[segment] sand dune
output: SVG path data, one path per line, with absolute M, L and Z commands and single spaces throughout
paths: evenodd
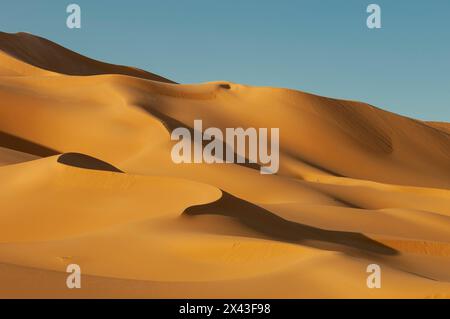
M 5 59 L 4 54 L 8 55 L 10 59 L 9 64 L 1 67 L 23 75 L 29 74 L 25 70 L 34 73 L 34 70 L 40 70 L 40 74 L 48 74 L 48 71 L 70 75 L 120 74 L 133 76 L 145 79 L 170 83 L 175 83 L 158 75 L 141 70 L 136 68 L 106 63 L 91 59 L 69 50 L 55 43 L 43 38 L 26 33 L 20 33 L 12 34 L 0 32 L 0 47 L 2 54 L 1 60 Z M 18 61 L 28 64 L 28 66 L 21 66 Z M 16 58 L 17 62 L 10 58 Z
M 294 90 L 247 86 L 224 81 L 199 84 L 176 84 L 157 75 L 133 68 L 102 63 L 77 54 L 45 39 L 24 33 L 12 34 L 0 33 L 0 232 L 0 297 L 119 297 L 184 298 L 195 297 L 346 298 L 401 298 L 450 297 L 450 146 L 449 123 L 424 122 L 388 112 L 364 103 L 322 97 Z M 170 131 L 180 125 L 192 129 L 194 119 L 202 119 L 205 127 L 280 127 L 280 171 L 275 175 L 260 175 L 258 165 L 218 164 L 174 164 L 171 159 Z M 83 289 L 71 291 L 65 287 L 66 265 L 78 263 L 83 270 Z M 382 266 L 382 289 L 369 289 L 366 285 L 366 266 L 373 263 Z
M 427 122 L 427 124 L 444 132 L 450 134 L 450 123 L 442 122 Z

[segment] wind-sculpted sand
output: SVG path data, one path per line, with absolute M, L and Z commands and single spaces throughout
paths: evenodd
M 133 68 L 108 64 L 86 58 L 44 39 L 26 33 L 0 34 L 0 297 L 50 298 L 99 298 L 103 297 L 176 298 L 450 298 L 450 144 L 449 123 L 419 121 L 388 112 L 364 103 L 327 98 L 293 90 L 242 85 L 223 81 L 198 84 L 178 84 L 157 75 Z M 280 128 L 280 170 L 274 175 L 260 175 L 259 164 L 174 164 L 170 156 L 174 141 L 169 137 L 175 127 L 192 128 L 196 119 L 201 119 L 205 126 L 224 129 L 232 127 Z M 82 268 L 82 289 L 67 289 L 66 266 L 77 263 Z M 382 271 L 382 288 L 370 290 L 366 284 L 368 264 L 379 264 Z

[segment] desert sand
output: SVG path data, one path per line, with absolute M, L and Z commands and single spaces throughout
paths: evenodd
M 5 298 L 131 298 L 450 298 L 450 123 L 426 122 L 401 116 L 361 102 L 332 99 L 294 90 L 243 85 L 224 81 L 196 84 L 181 84 L 139 69 L 99 62 L 73 52 L 45 39 L 26 33 L 0 34 L 0 297 Z M 181 126 L 191 127 L 196 118 L 211 127 L 280 127 L 280 171 L 275 175 L 261 175 L 258 167 L 235 164 L 174 164 L 171 159 L 171 129 Z M 366 266 L 374 263 L 382 267 L 382 285 L 381 289 L 368 289 Z M 68 289 L 66 267 L 74 263 L 80 265 L 82 272 L 82 289 Z

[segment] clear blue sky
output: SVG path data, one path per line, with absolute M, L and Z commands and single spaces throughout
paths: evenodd
M 268 1 L 262 0 L 131 0 L 127 1 L 85 0 L 62 1 L 58 0 L 2 0 L 0 7 L 0 30 L 8 32 L 26 31 L 42 36 L 90 57 L 114 63 L 136 66 L 184 83 L 224 80 L 253 85 L 287 87 L 332 97 L 361 100 L 391 111 L 421 119 L 430 120 L 450 121 L 450 0 L 291 0 Z M 378 3 L 382 9 L 382 30 L 371 30 L 366 27 L 366 6 L 371 3 Z M 82 7 L 82 30 L 71 30 L 66 27 L 66 5 L 76 3 Z

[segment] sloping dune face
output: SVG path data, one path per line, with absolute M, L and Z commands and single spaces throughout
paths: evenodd
M 27 34 L 0 33 L 0 297 L 58 297 L 73 298 L 94 297 L 191 298 L 195 297 L 332 298 L 421 298 L 450 297 L 450 139 L 447 123 L 428 123 L 400 116 L 363 103 L 326 98 L 292 90 L 249 86 L 226 82 L 180 85 L 145 71 L 102 63 L 79 55 L 44 39 Z M 202 120 L 204 128 L 279 128 L 280 166 L 276 175 L 260 175 L 259 165 L 225 164 L 175 164 L 171 158 L 173 128 L 184 127 L 193 130 L 194 120 Z M 82 272 L 82 289 L 68 289 L 66 267 L 71 264 L 79 265 Z M 381 288 L 369 288 L 367 266 L 378 264 L 381 270 Z
M 3 63 L 8 58 L 7 64 L 10 64 L 10 68 L 6 65 L 1 67 L 6 68 L 11 72 L 23 73 L 25 68 L 25 74 L 30 73 L 49 73 L 45 71 L 48 71 L 70 75 L 120 74 L 128 75 L 151 80 L 169 83 L 174 83 L 174 82 L 158 75 L 135 68 L 106 63 L 91 59 L 69 50 L 55 43 L 43 38 L 26 33 L 9 34 L 9 33 L 0 32 L 0 49 L 3 53 L 0 59 Z M 25 62 L 27 66 L 21 66 L 14 59 Z M 2 56 L 7 55 L 8 57 Z

